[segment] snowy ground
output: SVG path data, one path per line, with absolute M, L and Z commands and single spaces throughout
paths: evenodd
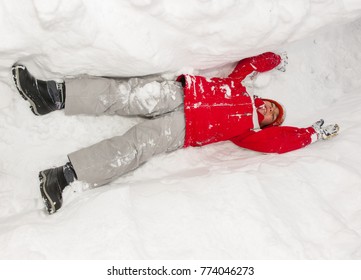
M 0 48 L 0 259 L 361 259 L 361 149 L 359 145 L 361 134 L 361 19 L 361 3 L 352 0 L 336 1 L 276 1 L 205 1 L 160 1 L 144 0 L 122 1 L 38 1 L 20 1 L 2 0 L 0 4 L 0 30 L 2 37 Z M 253 88 L 261 96 L 277 99 L 287 107 L 286 125 L 307 126 L 322 117 L 329 123 L 337 122 L 341 128 L 340 135 L 329 141 L 316 143 L 304 149 L 283 155 L 267 155 L 241 149 L 228 142 L 197 148 L 189 148 L 155 158 L 137 170 L 104 187 L 90 190 L 82 183 L 77 183 L 66 190 L 64 208 L 51 217 L 45 213 L 39 195 L 37 174 L 39 170 L 65 163 L 67 153 L 125 131 L 140 119 L 83 116 L 65 117 L 61 111 L 42 117 L 35 117 L 15 90 L 10 77 L 10 67 L 16 60 L 24 63 L 40 78 L 57 78 L 84 73 L 96 75 L 125 76 L 165 73 L 170 79 L 183 71 L 208 75 L 226 75 L 238 59 L 266 51 L 288 51 L 289 61 L 287 72 L 273 71 L 259 76 Z

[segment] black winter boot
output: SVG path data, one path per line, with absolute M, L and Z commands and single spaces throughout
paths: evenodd
M 53 214 L 59 209 L 61 208 L 63 202 L 62 193 L 65 187 L 67 186 L 76 179 L 76 175 L 71 163 L 67 163 L 66 165 L 55 168 L 44 170 L 39 173 L 40 185 L 40 190 L 44 203 L 49 214 Z
M 54 81 L 45 81 L 39 80 L 33 77 L 24 65 L 15 64 L 12 68 L 12 73 L 15 84 L 18 90 L 22 97 L 30 103 L 30 107 L 32 111 L 35 115 L 44 115 L 53 111 L 58 110 L 64 108 L 65 98 L 65 87 L 64 83 L 58 83 Z

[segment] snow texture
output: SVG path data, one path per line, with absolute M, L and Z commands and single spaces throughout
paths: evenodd
M 2 0 L 0 4 L 0 32 L 2 36 L 0 47 L 0 259 L 361 259 L 361 113 L 361 2 L 357 0 L 258 0 L 254 1 L 240 0 L 158 0 L 107 1 L 55 0 Z M 50 216 L 45 213 L 39 192 L 38 171 L 63 164 L 68 153 L 106 138 L 123 133 L 141 119 L 115 116 L 64 116 L 62 111 L 39 117 L 33 115 L 25 102 L 17 93 L 11 79 L 10 68 L 15 61 L 23 63 L 39 78 L 61 78 L 81 74 L 104 76 L 136 76 L 160 73 L 171 80 L 179 73 L 192 73 L 213 76 L 226 76 L 238 60 L 266 51 L 288 52 L 289 63 L 285 73 L 276 70 L 258 75 L 253 87 L 254 94 L 278 100 L 288 109 L 285 125 L 308 126 L 321 118 L 327 123 L 338 123 L 341 128 L 339 136 L 328 141 L 319 141 L 304 149 L 281 155 L 268 155 L 240 149 L 228 141 L 199 148 L 189 148 L 156 157 L 135 171 L 127 174 L 109 185 L 89 190 L 86 184 L 78 181 L 64 191 L 64 208 Z

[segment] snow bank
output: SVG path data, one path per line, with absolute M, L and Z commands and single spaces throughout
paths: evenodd
M 211 1 L 197 0 L 172 1 L 166 0 L 155 1 L 149 0 L 121 1 L 111 0 L 106 1 L 96 0 L 85 1 L 77 0 L 40 0 L 11 2 L 11 0 L 2 1 L 1 29 L 3 36 L 1 64 L 4 68 L 17 60 L 34 62 L 43 69 L 43 74 L 72 75 L 87 73 L 98 75 L 107 75 L 130 76 L 157 72 L 176 71 L 180 69 L 200 69 L 213 67 L 267 50 L 277 48 L 283 44 L 303 38 L 323 27 L 331 24 L 338 25 L 356 18 L 361 14 L 361 3 L 356 0 L 333 1 L 277 0 L 238 1 L 234 0 Z
M 153 1 L 149 0 L 117 1 L 4 1 L 0 2 L 2 42 L 0 52 L 0 259 L 195 259 L 236 258 L 253 259 L 359 259 L 361 240 L 361 153 L 359 147 L 361 112 L 361 54 L 361 3 L 357 1 L 261 1 Z M 83 116 L 65 117 L 61 111 L 42 117 L 34 116 L 16 92 L 10 77 L 10 65 L 20 60 L 41 78 L 59 78 L 82 73 L 113 76 L 128 76 L 161 73 L 170 78 L 180 72 L 192 72 L 207 75 L 226 75 L 238 59 L 265 51 L 289 51 L 289 64 L 286 73 L 274 71 L 259 76 L 252 88 L 258 95 L 278 99 L 287 107 L 287 125 L 306 126 L 322 117 L 329 123 L 338 122 L 341 128 L 341 135 L 330 141 L 316 143 L 304 149 L 283 155 L 266 155 L 241 149 L 228 142 L 197 148 L 189 148 L 155 158 L 137 170 L 104 187 L 88 190 L 86 185 L 78 182 L 66 190 L 64 208 L 52 217 L 45 214 L 39 195 L 37 174 L 39 170 L 65 163 L 67 153 L 125 131 L 139 120 L 119 117 L 95 117 Z

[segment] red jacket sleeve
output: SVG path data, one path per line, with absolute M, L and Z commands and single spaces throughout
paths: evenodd
M 238 63 L 233 71 L 228 77 L 233 78 L 243 79 L 254 71 L 261 72 L 265 72 L 271 70 L 281 63 L 281 56 L 271 52 L 267 52 L 253 57 L 243 59 L 240 61 Z
M 311 127 L 305 128 L 300 128 L 283 126 L 281 127 L 272 127 L 266 128 L 257 132 L 251 132 L 247 137 L 241 136 L 231 139 L 232 142 L 241 147 L 260 152 L 267 153 L 284 153 L 298 149 L 302 148 L 312 143 L 317 138 L 315 130 Z

